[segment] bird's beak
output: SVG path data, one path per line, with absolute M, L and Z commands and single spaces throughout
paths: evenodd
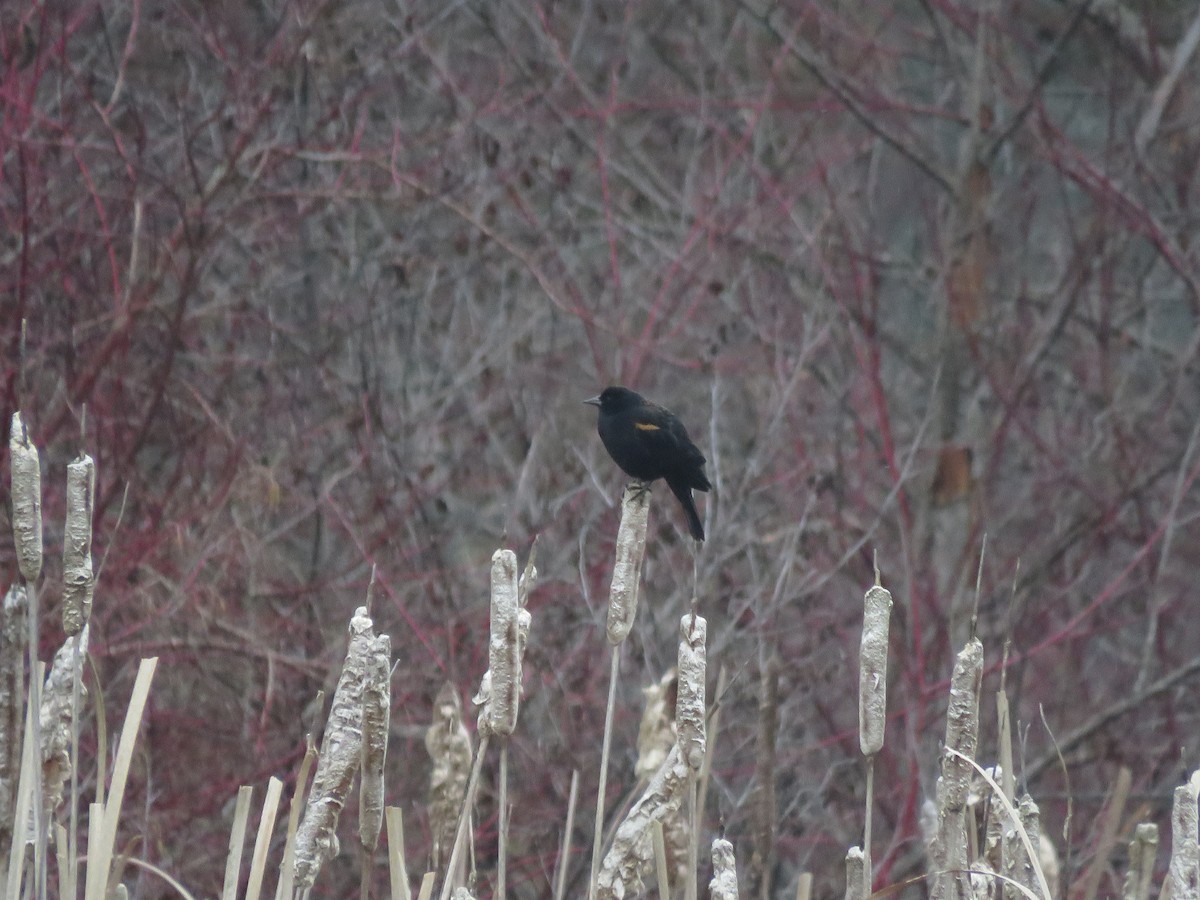
M 584 404 L 592 405 L 598 407 L 600 407 L 601 404 L 599 395 L 595 397 L 590 398 L 583 401 Z

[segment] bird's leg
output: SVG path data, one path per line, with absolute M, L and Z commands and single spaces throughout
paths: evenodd
M 628 486 L 638 500 L 641 500 L 645 495 L 651 491 L 651 482 L 646 481 L 639 479 L 633 479 Z

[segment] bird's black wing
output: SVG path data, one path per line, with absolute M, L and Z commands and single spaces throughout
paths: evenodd
M 677 416 L 657 404 L 645 403 L 641 414 L 634 418 L 634 427 L 640 440 L 658 459 L 668 460 L 677 480 L 699 490 L 709 490 L 711 486 L 703 472 L 706 459 L 690 438 L 684 426 Z

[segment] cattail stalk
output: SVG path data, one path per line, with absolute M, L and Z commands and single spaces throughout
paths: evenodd
M 578 792 L 579 776 L 578 770 L 573 770 L 569 792 L 567 813 L 560 853 L 554 885 L 554 900 L 563 900 L 564 896 L 567 872 L 569 863 L 572 837 Z
M 497 896 L 505 897 L 507 888 L 508 816 L 508 738 L 515 730 L 519 709 L 523 659 L 532 615 L 520 604 L 536 581 L 537 574 L 531 558 L 523 577 L 518 581 L 517 559 L 513 550 L 501 549 L 492 554 L 491 583 L 489 666 L 480 695 L 483 706 L 479 721 L 480 733 L 486 735 L 495 734 L 501 738 L 500 761 Z
M 491 609 L 489 651 L 489 691 L 485 701 L 486 718 L 480 724 L 494 734 L 506 736 L 511 735 L 515 728 L 519 708 L 521 672 L 520 643 L 518 633 L 518 591 L 517 560 L 514 551 L 503 549 L 493 553 L 491 568 Z
M 698 773 L 704 761 L 706 746 L 705 716 L 706 640 L 707 621 L 702 617 L 690 613 L 684 615 L 680 623 L 680 639 L 678 649 L 678 684 L 676 714 L 677 739 L 688 765 L 694 772 Z
M 27 630 L 28 600 L 26 586 L 16 583 L 9 587 L 0 610 L 0 848 L 9 848 L 14 837 L 14 825 L 17 820 L 15 806 L 21 768 L 22 733 L 24 729 L 25 673 L 25 660 L 28 636 Z
M 642 564 L 644 558 L 650 498 L 648 486 L 641 482 L 632 482 L 626 487 L 622 497 L 622 512 L 618 530 L 605 633 L 612 647 L 609 687 L 602 744 L 588 894 L 589 900 L 597 894 L 598 870 L 601 858 L 607 777 L 618 674 L 620 647 L 632 628 L 636 613 Z
M 931 894 L 935 900 L 967 895 L 969 891 L 967 827 L 967 800 L 974 771 L 973 761 L 977 750 L 979 715 L 979 692 L 982 674 L 983 648 L 978 638 L 973 637 L 959 654 L 952 674 L 942 771 L 937 783 L 938 827 L 938 857 L 936 864 L 941 872 L 934 878 Z
M 90 621 L 95 585 L 95 576 L 91 552 L 93 535 L 92 522 L 95 492 L 95 463 L 89 455 L 83 453 L 68 465 L 66 500 L 66 519 L 64 528 L 63 573 L 64 584 L 62 621 L 65 633 L 73 638 L 71 669 L 74 675 L 71 687 L 70 706 L 71 729 L 69 751 L 71 760 L 78 760 L 80 706 L 84 698 L 82 682 L 82 657 L 86 650 L 86 639 L 82 638 Z M 70 766 L 70 785 L 71 799 L 67 855 L 73 867 L 77 858 L 79 790 L 77 765 Z
M 277 887 L 276 900 L 286 900 L 294 895 L 293 885 L 295 872 L 296 837 L 299 829 L 300 816 L 304 806 L 306 791 L 309 786 L 309 777 L 317 758 L 317 752 L 311 732 L 305 734 L 306 750 L 296 778 L 294 791 L 289 804 L 289 811 L 286 827 L 283 859 L 280 869 L 280 877 Z M 319 709 L 324 706 L 324 691 L 318 691 L 315 700 L 315 707 Z
M 89 619 L 93 598 L 94 578 L 91 552 L 92 538 L 92 518 L 95 488 L 95 467 L 92 458 L 85 454 L 68 465 L 63 561 L 63 625 L 66 635 L 78 635 Z
M 864 595 L 864 622 L 860 645 L 859 735 L 861 752 L 866 758 L 867 771 L 862 862 L 863 877 L 859 884 L 863 891 L 860 897 L 866 897 L 870 890 L 872 867 L 871 856 L 875 755 L 883 748 L 886 722 L 886 694 L 890 616 L 893 604 L 890 593 L 878 584 L 878 569 L 875 584 Z M 847 892 L 853 884 L 848 880 Z
M 890 593 L 877 584 L 867 590 L 864 600 L 864 622 L 860 648 L 860 687 L 859 706 L 860 750 L 865 757 L 872 757 L 883 748 L 886 720 L 887 671 L 890 617 L 893 603 Z
M 867 895 L 867 878 L 865 870 L 865 856 L 861 847 L 851 847 L 845 856 L 846 876 L 846 887 L 845 896 L 846 900 L 860 900 Z
M 1004 900 L 1016 900 L 1029 895 L 1019 887 L 1035 892 L 1039 886 L 1035 872 L 1039 860 L 1030 857 L 1021 834 L 1022 829 L 1029 845 L 1036 850 L 1041 842 L 1040 812 L 1037 806 L 1028 794 L 1023 794 L 1017 805 L 1021 829 L 1009 825 L 1004 830 L 1002 841 L 1002 858 L 1001 873 L 1009 880 L 1004 883 L 1003 892 Z
M 622 499 L 622 512 L 615 549 L 615 558 L 610 592 L 606 631 L 609 642 L 615 646 L 623 642 L 632 628 L 637 609 L 640 578 L 647 534 L 650 491 L 642 482 L 633 482 L 626 487 Z
M 359 838 L 364 850 L 360 884 L 360 896 L 365 900 L 368 895 L 369 875 L 383 822 L 385 801 L 384 769 L 386 760 L 390 722 L 390 639 L 388 635 L 377 635 L 371 643 L 366 663 L 362 700 L 362 736 L 360 773 Z
M 644 792 L 618 827 L 612 845 L 606 854 L 595 881 L 595 896 L 601 900 L 611 900 L 636 894 L 642 890 L 642 871 L 650 864 L 653 855 L 650 828 L 651 823 L 679 813 L 693 774 L 685 759 L 681 746 L 677 743 L 672 749 L 665 763 L 651 780 Z
M 41 573 L 43 564 L 43 537 L 41 503 L 41 479 L 39 454 L 18 411 L 11 417 L 10 446 L 11 500 L 14 543 L 19 570 L 27 585 L 29 612 L 26 620 L 28 665 L 31 672 L 36 670 L 40 623 L 36 583 Z M 37 896 L 44 896 L 47 877 L 47 836 L 43 812 L 43 790 L 41 766 L 35 766 L 33 791 L 37 801 L 32 804 L 34 835 L 34 868 Z M 37 678 L 30 681 L 29 700 L 31 708 L 39 713 L 31 716 L 34 748 L 41 748 L 40 722 L 41 684 Z
M 1172 844 L 1169 871 L 1171 882 L 1171 900 L 1200 900 L 1200 835 L 1198 823 L 1196 780 L 1194 776 L 1190 782 L 1175 789 L 1172 813 Z
M 688 811 L 688 856 L 685 889 L 686 900 L 695 900 L 697 891 L 696 875 L 698 864 L 699 813 L 696 794 L 697 778 L 706 757 L 706 620 L 692 612 L 683 616 L 680 623 L 680 636 L 677 667 L 679 672 L 676 717 L 678 743 L 693 774 L 687 789 Z
M 41 721 L 41 759 L 44 783 L 44 810 L 47 822 L 64 799 L 66 783 L 74 768 L 74 758 L 71 754 L 74 721 L 73 710 L 78 707 L 73 701 L 76 686 L 81 684 L 79 668 L 81 656 L 87 650 L 87 630 L 86 625 L 77 640 L 69 638 L 56 654 L 42 694 L 40 715 Z
M 19 570 L 26 583 L 31 585 L 40 577 L 43 561 L 43 546 L 41 500 L 41 480 L 39 455 L 36 447 L 29 438 L 26 427 L 19 412 L 15 412 L 11 418 L 10 449 L 12 519 L 15 547 Z
M 345 804 L 362 757 L 363 693 L 375 640 L 374 625 L 365 606 L 357 608 L 351 621 L 349 648 L 331 705 L 314 782 L 297 835 L 294 869 L 295 890 L 305 892 L 311 889 L 324 862 L 334 858 L 339 852 L 336 828 L 340 813 Z
M 696 777 L 705 755 L 706 735 L 705 730 L 706 620 L 689 612 L 681 620 L 677 668 L 679 681 L 676 703 L 677 739 L 661 768 L 655 773 L 645 791 L 617 829 L 612 846 L 605 856 L 595 881 L 596 896 L 602 900 L 622 897 L 641 890 L 643 869 L 649 865 L 653 857 L 652 824 L 666 822 L 679 815 L 686 798 L 694 802 Z M 695 886 L 695 859 L 690 861 L 690 883 L 687 890 L 694 896 Z M 695 820 L 691 823 L 691 835 L 696 835 Z

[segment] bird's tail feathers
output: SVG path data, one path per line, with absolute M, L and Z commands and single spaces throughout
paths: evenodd
M 684 511 L 692 537 L 699 541 L 704 541 L 705 536 L 702 522 L 698 514 L 690 488 L 687 483 L 668 479 L 668 485 L 679 501 Z

